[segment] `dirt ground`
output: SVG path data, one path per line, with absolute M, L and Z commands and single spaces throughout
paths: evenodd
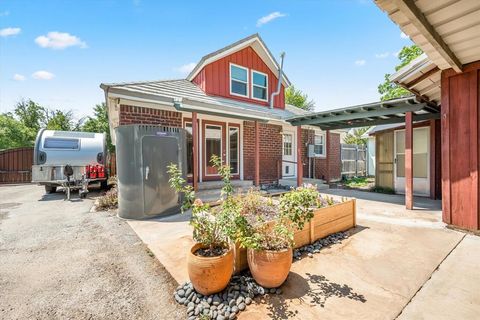
M 43 187 L 32 185 L 0 186 L 0 319 L 184 319 L 185 315 L 183 308 L 178 308 L 172 299 L 172 293 L 177 284 L 147 249 L 125 221 L 119 219 L 110 213 L 89 213 L 93 199 L 64 201 L 62 193 L 44 195 Z

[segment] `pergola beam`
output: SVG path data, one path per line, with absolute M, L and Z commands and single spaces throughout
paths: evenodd
M 460 73 L 462 70 L 462 64 L 434 28 L 428 21 L 424 14 L 422 13 L 416 5 L 414 0 L 394 0 L 397 7 L 417 29 L 421 35 L 425 37 L 427 40 L 455 71 Z
M 393 117 L 388 119 L 380 119 L 369 121 L 362 121 L 347 123 L 329 123 L 328 126 L 322 125 L 324 124 L 316 125 L 323 130 L 334 130 L 361 127 L 387 124 L 404 123 L 406 117 Z M 417 122 L 422 121 L 433 119 L 440 119 L 440 113 L 427 113 L 425 114 L 417 115 L 413 114 L 413 121 Z
M 418 111 L 422 109 L 426 106 L 426 103 L 419 103 L 410 105 L 406 104 L 403 105 L 385 109 L 381 108 L 380 105 L 375 108 L 374 111 L 365 111 L 361 113 L 366 115 L 363 117 L 358 117 L 358 113 L 343 114 L 336 116 L 329 116 L 325 114 L 316 115 L 315 117 L 309 117 L 309 119 L 293 119 L 291 122 L 292 125 L 318 125 L 324 123 L 328 123 L 340 121 L 344 121 L 353 120 L 361 118 L 387 116 L 409 112 L 414 112 Z

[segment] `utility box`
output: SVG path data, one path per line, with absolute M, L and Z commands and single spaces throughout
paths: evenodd
M 313 158 L 317 156 L 315 153 L 315 147 L 314 149 L 315 145 L 313 144 L 309 144 L 308 147 L 308 156 L 309 158 Z
M 168 179 L 167 166 L 171 163 L 177 164 L 185 178 L 186 174 L 186 137 L 184 129 L 150 125 L 126 125 L 115 128 L 116 140 L 116 154 L 118 189 L 118 215 L 123 218 L 132 219 L 144 219 L 176 213 L 180 211 L 181 196 L 169 186 Z

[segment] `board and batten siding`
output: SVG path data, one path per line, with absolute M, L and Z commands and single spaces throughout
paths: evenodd
M 251 83 L 252 79 L 251 70 L 262 72 L 268 75 L 268 101 L 270 98 L 271 93 L 275 91 L 277 87 L 277 77 L 264 62 L 251 46 L 245 48 L 213 62 L 205 66 L 194 78 L 193 82 L 201 88 L 206 93 L 210 95 L 226 97 L 227 98 L 260 105 L 269 106 L 269 102 L 250 98 L 251 97 Z M 249 86 L 248 91 L 250 97 L 242 97 L 230 94 L 230 63 L 232 63 L 249 69 L 248 75 L 249 79 Z M 274 98 L 274 107 L 282 109 L 285 109 L 284 88 L 282 83 L 280 94 Z
M 375 147 L 376 153 L 376 160 L 375 181 L 377 187 L 385 188 L 394 189 L 394 131 L 387 131 L 389 132 L 379 133 L 375 135 L 375 139 L 376 143 Z
M 465 229 L 474 230 L 480 230 L 480 195 L 479 178 L 480 158 L 479 154 L 480 146 L 479 132 L 480 128 L 480 60 L 463 67 L 463 73 L 457 73 L 452 69 L 446 70 L 442 72 L 441 88 L 442 94 L 441 123 L 442 135 L 442 194 L 443 222 Z

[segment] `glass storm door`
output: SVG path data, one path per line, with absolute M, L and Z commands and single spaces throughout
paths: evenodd
M 295 172 L 296 164 L 294 163 L 295 159 L 295 136 L 293 132 L 288 131 L 284 131 L 282 141 L 282 177 L 295 177 Z
M 413 194 L 421 196 L 429 196 L 430 192 L 430 156 L 429 152 L 430 146 L 430 134 L 428 126 L 423 128 L 413 128 Z M 405 193 L 405 130 L 395 131 L 394 140 L 395 157 L 394 172 L 394 179 L 395 191 L 402 194 Z
M 205 124 L 204 131 L 204 160 L 205 176 L 217 176 L 218 174 L 217 170 L 215 169 L 210 161 L 213 155 L 220 157 L 223 162 L 224 156 L 223 144 L 224 130 L 224 126 L 221 125 Z

